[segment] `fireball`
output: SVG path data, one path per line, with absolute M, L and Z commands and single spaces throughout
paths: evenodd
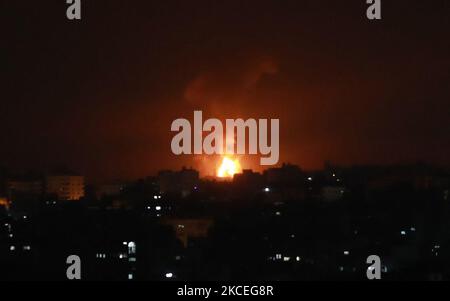
M 220 166 L 217 171 L 217 177 L 222 178 L 232 178 L 236 173 L 240 172 L 241 167 L 239 162 L 237 159 L 233 160 L 227 157 L 224 157 Z

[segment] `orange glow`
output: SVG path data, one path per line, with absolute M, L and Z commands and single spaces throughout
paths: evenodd
M 217 177 L 222 178 L 231 178 L 237 173 L 241 171 L 241 167 L 239 162 L 237 159 L 233 160 L 228 157 L 223 157 L 222 162 L 220 166 L 217 171 Z

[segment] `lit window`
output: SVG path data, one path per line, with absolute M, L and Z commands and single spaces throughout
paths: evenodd
M 131 254 L 135 254 L 136 252 L 136 243 L 132 241 L 133 242 L 129 242 L 128 245 L 128 253 Z
M 290 257 L 285 257 L 284 256 L 283 261 L 286 262 L 290 261 Z
M 406 232 L 405 231 L 401 231 L 401 235 L 404 235 L 402 236 L 406 235 Z
M 133 274 L 128 274 L 128 280 L 133 280 Z
M 166 273 L 165 276 L 167 278 L 172 278 L 173 277 L 173 273 Z

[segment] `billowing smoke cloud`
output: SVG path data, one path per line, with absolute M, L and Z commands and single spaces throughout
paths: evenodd
M 191 105 L 196 108 L 200 108 L 211 114 L 227 115 L 232 114 L 242 114 L 246 105 L 250 100 L 249 94 L 255 91 L 260 81 L 266 76 L 275 75 L 278 71 L 278 64 L 273 58 L 266 56 L 260 56 L 251 58 L 242 58 L 230 64 L 228 63 L 218 64 L 215 69 L 211 70 L 199 75 L 190 82 L 187 86 L 184 95 L 185 100 Z

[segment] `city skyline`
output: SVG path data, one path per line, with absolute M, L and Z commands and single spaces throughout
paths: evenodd
M 0 165 L 15 170 L 48 170 L 56 166 L 66 166 L 84 175 L 93 183 L 117 179 L 138 179 L 166 168 L 175 170 L 190 165 L 204 175 L 214 174 L 222 158 L 213 156 L 174 156 L 170 149 L 172 121 L 198 109 L 205 111 L 205 118 L 280 118 L 280 162 L 290 162 L 308 170 L 320 169 L 327 160 L 339 165 L 389 164 L 423 162 L 449 167 L 450 161 L 448 79 L 450 42 L 447 38 L 449 25 L 447 1 L 433 3 L 401 1 L 383 3 L 383 20 L 374 23 L 366 19 L 366 1 L 352 1 L 346 6 L 330 1 L 260 1 L 216 3 L 201 0 L 194 3 L 179 1 L 150 2 L 139 1 L 130 6 L 116 1 L 83 2 L 83 18 L 76 24 L 65 19 L 66 4 L 62 1 L 39 3 L 9 3 L 0 13 L 3 26 L 9 28 L 4 37 L 4 72 L 0 76 L 2 87 L 0 109 L 3 113 L 0 155 Z M 239 157 L 242 168 L 263 171 L 255 156 Z

